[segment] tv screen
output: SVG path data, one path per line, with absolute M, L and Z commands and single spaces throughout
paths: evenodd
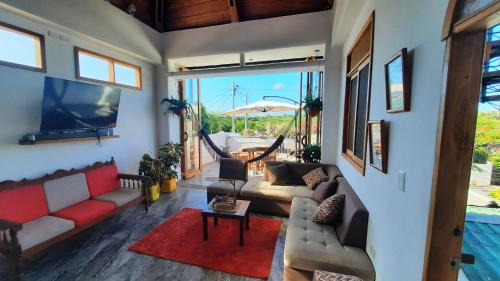
M 48 77 L 45 80 L 43 99 L 42 118 L 40 129 L 41 132 L 87 129 L 112 128 L 116 126 L 121 90 L 117 88 Z

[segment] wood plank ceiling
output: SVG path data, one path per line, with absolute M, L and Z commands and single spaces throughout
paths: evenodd
M 133 14 L 136 18 L 160 32 L 164 32 L 211 26 L 246 21 L 277 17 L 298 14 L 322 11 L 331 9 L 334 0 L 108 0 L 115 6 L 126 12 Z

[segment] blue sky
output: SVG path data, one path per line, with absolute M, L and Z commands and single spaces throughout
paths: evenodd
M 230 77 L 208 78 L 201 79 L 201 100 L 209 112 L 224 112 L 232 109 L 232 86 L 233 80 L 238 87 L 237 94 L 235 100 L 236 107 L 245 105 L 245 93 L 248 97 L 248 104 L 262 100 L 264 96 L 280 96 L 299 101 L 300 91 L 300 72 L 292 73 L 270 74 L 260 75 L 238 76 Z M 283 99 L 269 99 L 271 100 L 289 103 L 293 103 Z M 294 112 L 287 112 L 290 114 Z

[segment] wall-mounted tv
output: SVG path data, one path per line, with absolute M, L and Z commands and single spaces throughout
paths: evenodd
M 42 117 L 40 131 L 44 132 L 91 129 L 114 128 L 116 124 L 120 99 L 121 89 L 117 88 L 48 77 L 46 77 L 44 87 Z

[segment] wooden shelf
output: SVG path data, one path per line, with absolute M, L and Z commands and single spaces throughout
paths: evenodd
M 63 139 L 47 140 L 31 141 L 23 140 L 19 140 L 19 145 L 32 145 L 43 144 L 56 143 L 69 142 L 90 141 L 97 141 L 98 137 L 83 137 L 81 138 L 69 138 Z M 119 138 L 119 135 L 115 135 L 111 136 L 101 136 L 100 138 L 101 140 Z

